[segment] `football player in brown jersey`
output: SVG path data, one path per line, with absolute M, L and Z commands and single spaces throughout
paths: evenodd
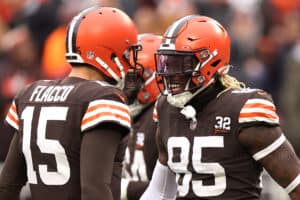
M 40 80 L 24 88 L 14 99 L 7 115 L 6 120 L 16 131 L 12 141 L 6 161 L 0 177 L 0 200 L 12 200 L 17 199 L 21 188 L 27 181 L 29 182 L 32 198 L 37 200 L 96 199 L 108 200 L 113 199 L 113 195 L 119 198 L 120 186 L 111 191 L 110 183 L 112 178 L 113 168 L 117 168 L 113 163 L 122 163 L 124 152 L 118 148 L 121 141 L 129 132 L 131 125 L 131 120 L 128 107 L 125 101 L 125 96 L 122 91 L 124 85 L 125 77 L 129 67 L 129 56 L 137 47 L 137 33 L 135 25 L 129 16 L 119 9 L 108 7 L 93 7 L 82 11 L 70 22 L 67 33 L 66 42 L 66 59 L 73 66 L 69 76 L 61 80 Z
M 128 72 L 125 77 L 125 86 L 124 90 L 129 102 L 130 114 L 132 118 L 132 130 L 129 138 L 128 147 L 126 152 L 122 183 L 121 186 L 121 200 L 138 200 L 147 187 L 158 157 L 158 152 L 155 143 L 155 139 L 156 125 L 152 118 L 155 101 L 160 93 L 159 89 L 157 86 L 155 78 L 155 63 L 154 54 L 159 47 L 162 39 L 162 36 L 149 33 L 138 34 L 138 42 L 142 47 L 141 51 L 137 51 L 137 63 L 136 72 Z
M 282 186 L 293 200 L 300 199 L 300 162 L 291 145 L 281 130 L 279 120 L 274 103 L 270 95 L 263 90 L 246 88 L 244 84 L 228 74 L 230 53 L 230 38 L 224 27 L 212 18 L 196 15 L 192 15 L 181 18 L 173 23 L 166 32 L 161 45 L 156 55 L 157 76 L 163 81 L 158 82 L 162 94 L 159 98 L 157 106 L 158 122 L 157 140 L 159 152 L 159 157 L 150 183 L 141 200 L 160 199 L 191 199 L 220 200 L 259 199 L 261 188 L 260 180 L 262 169 L 265 168 L 278 184 Z

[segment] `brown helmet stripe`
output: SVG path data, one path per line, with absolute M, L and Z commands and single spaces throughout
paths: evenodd
M 165 34 L 164 38 L 163 43 L 171 44 L 175 44 L 176 40 L 176 36 L 185 24 L 188 21 L 193 18 L 198 17 L 197 15 L 191 15 L 184 17 L 174 22 L 168 29 Z
M 84 16 L 90 12 L 99 8 L 100 7 L 94 7 L 88 8 L 79 13 L 77 16 L 75 16 L 71 22 L 68 27 L 66 39 L 66 49 L 67 53 L 76 53 L 76 40 L 78 28 Z

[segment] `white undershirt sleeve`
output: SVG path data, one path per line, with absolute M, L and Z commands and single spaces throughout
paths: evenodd
M 152 178 L 150 182 L 148 187 L 141 197 L 140 200 L 174 200 L 176 199 L 177 189 L 176 176 L 167 166 L 163 165 L 158 161 L 157 160 L 153 173 Z

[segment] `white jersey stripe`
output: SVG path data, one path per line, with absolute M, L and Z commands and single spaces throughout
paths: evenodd
M 129 109 L 127 105 L 123 103 L 111 100 L 95 100 L 90 102 L 88 107 L 91 107 L 97 105 L 113 105 L 118 106 L 129 111 Z
M 12 120 L 7 116 L 6 115 L 6 119 L 5 119 L 9 125 L 16 129 L 17 130 L 19 130 L 19 125 Z
M 274 105 L 271 101 L 263 99 L 251 99 L 247 100 L 246 104 L 257 104 L 255 103 L 264 104 L 269 106 L 273 106 L 274 108 Z
M 113 122 L 121 125 L 125 127 L 126 128 L 130 129 L 130 123 L 128 123 L 128 121 L 123 120 L 114 116 L 109 116 L 105 115 L 107 116 L 102 116 L 93 120 L 88 122 L 81 126 L 81 131 L 84 131 L 89 128 L 101 123 L 106 122 Z
M 5 119 L 9 125 L 16 129 L 17 130 L 19 130 L 19 118 L 15 110 L 16 110 L 16 108 L 15 101 L 13 101 L 9 109 Z
M 158 122 L 158 117 L 157 108 L 158 100 L 156 100 L 153 110 L 153 114 L 152 117 L 154 122 Z
M 11 114 L 14 119 L 19 120 L 16 112 L 14 111 L 12 106 L 11 106 L 8 112 L 10 114 Z
M 257 107 L 255 108 L 243 108 L 241 111 L 241 113 L 257 113 L 255 112 L 261 113 L 265 113 L 270 115 L 274 115 L 272 116 L 277 117 L 277 114 L 273 111 L 268 109 Z
M 283 144 L 286 139 L 284 135 L 283 134 L 271 144 L 265 148 L 258 152 L 253 155 L 253 158 L 257 161 L 265 157 L 277 149 Z
M 238 118 L 239 123 L 250 122 L 264 122 L 274 124 L 278 124 L 279 122 L 279 116 L 277 115 L 275 105 L 271 101 L 264 99 L 248 99 L 247 101 L 242 108 L 240 112 L 239 119 Z
M 94 116 L 98 114 L 104 113 L 108 113 L 115 114 L 122 116 L 126 118 L 130 117 L 129 116 L 128 112 L 124 112 L 118 109 L 114 109 L 109 107 L 100 107 L 102 108 L 98 108 L 92 111 L 86 113 L 83 118 L 82 120 L 84 120 L 92 116 Z
M 254 122 L 264 122 L 272 124 L 278 124 L 279 122 L 279 118 L 273 119 L 265 117 L 261 117 L 255 116 L 257 117 L 252 117 L 242 118 L 240 117 L 238 121 L 240 122 L 238 123 Z
M 90 102 L 86 112 L 82 119 L 81 131 L 82 130 L 83 131 L 100 123 L 105 122 L 113 122 L 121 125 L 130 128 L 130 120 L 131 122 L 129 108 L 126 104 L 119 102 L 111 100 L 95 100 Z

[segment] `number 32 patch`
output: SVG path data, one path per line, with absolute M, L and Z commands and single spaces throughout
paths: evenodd
M 216 121 L 214 126 L 215 130 L 215 132 L 216 134 L 221 133 L 228 133 L 231 129 L 231 118 L 226 116 L 224 117 L 220 116 L 216 116 Z

